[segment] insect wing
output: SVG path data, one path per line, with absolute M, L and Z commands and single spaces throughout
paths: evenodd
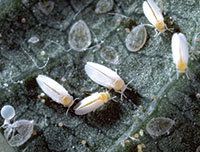
M 189 56 L 188 51 L 188 45 L 185 35 L 181 33 L 179 33 L 180 42 L 181 46 L 180 45 L 181 49 L 181 56 L 184 62 L 185 61 L 187 64 Z
M 176 32 L 172 37 L 172 43 L 171 41 L 173 58 L 175 64 L 179 64 L 179 63 L 182 58 L 182 61 L 186 62 L 187 64 L 189 55 L 188 52 L 188 46 L 186 38 L 182 33 L 177 34 Z
M 151 24 L 155 26 L 158 22 L 159 21 L 164 21 L 164 19 L 160 11 L 160 10 L 153 1 L 149 0 L 147 1 L 149 2 L 145 1 L 143 4 L 143 11 L 145 15 Z
M 175 33 L 174 35 L 173 33 L 171 45 L 172 45 L 172 50 L 173 60 L 175 64 L 179 64 L 178 63 L 180 60 L 180 48 L 181 50 L 180 45 L 180 41 L 179 37 L 177 33 Z
M 147 0 L 148 2 L 148 3 L 153 11 L 158 21 L 164 21 L 164 19 L 160 9 L 153 0 Z
M 79 115 L 83 115 L 88 113 L 92 111 L 94 111 L 98 108 L 104 104 L 104 102 L 100 99 L 99 98 L 101 97 L 99 93 L 96 93 L 92 94 L 93 95 L 87 97 L 78 103 L 74 108 L 76 114 Z
M 101 100 L 96 100 L 98 101 L 93 102 L 90 104 L 86 106 L 80 108 L 75 111 L 76 114 L 79 115 L 83 115 L 88 113 L 92 111 L 94 111 L 98 108 L 104 104 L 105 103 Z
M 37 82 L 43 91 L 51 98 L 55 101 L 58 102 L 60 102 L 60 97 L 62 96 L 64 96 L 68 95 L 68 91 L 62 86 L 54 80 L 44 75 L 38 75 L 37 79 L 36 77 Z
M 155 26 L 157 23 L 157 21 L 154 13 L 153 12 L 153 11 L 147 2 L 145 2 L 147 1 L 143 2 L 143 11 L 146 17 L 149 21 L 151 24 Z
M 121 79 L 117 74 L 117 73 L 113 71 L 106 67 L 99 64 L 94 63 L 90 62 L 87 62 L 86 66 L 85 64 L 85 70 L 87 74 L 92 80 L 101 85 L 110 89 L 110 88 L 114 88 L 114 84 L 116 81 L 117 80 Z
M 97 92 L 95 93 L 94 93 L 80 101 L 79 103 L 75 105 L 73 109 L 76 110 L 81 107 L 85 105 L 89 104 L 94 101 L 101 97 L 101 95 Z

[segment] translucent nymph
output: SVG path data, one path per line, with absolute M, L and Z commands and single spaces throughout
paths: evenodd
M 73 24 L 71 28 L 68 35 L 68 42 L 71 48 L 76 51 L 85 51 L 91 44 L 91 34 L 89 29 L 85 22 L 83 20 L 79 20 L 79 21 Z
M 112 10 L 114 4 L 113 0 L 99 0 L 97 4 L 96 5 L 95 13 L 100 14 L 108 12 L 111 10 Z
M 134 52 L 138 51 L 143 47 L 145 43 L 147 38 L 147 34 L 146 29 L 144 26 L 145 25 L 139 25 L 135 27 L 131 30 L 131 31 L 127 36 L 125 42 L 126 46 L 129 51 Z
M 119 56 L 116 50 L 111 46 L 105 46 L 107 47 L 102 47 L 100 54 L 101 57 L 106 61 L 113 64 L 117 64 L 119 60 Z
M 157 117 L 152 119 L 151 119 L 146 126 L 146 129 L 148 133 L 152 136 L 160 136 L 168 132 L 172 127 L 175 123 L 175 121 L 169 118 L 163 117 Z

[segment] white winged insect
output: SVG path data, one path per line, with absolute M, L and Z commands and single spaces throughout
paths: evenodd
M 85 66 L 85 70 L 88 76 L 95 82 L 109 89 L 114 89 L 116 93 L 117 92 L 121 93 L 121 100 L 122 98 L 123 92 L 125 91 L 128 85 L 128 84 L 132 82 L 132 79 L 126 86 L 124 82 L 118 74 L 110 69 L 102 65 L 95 63 L 91 62 L 87 62 L 87 64 Z
M 176 64 L 177 71 L 177 75 L 178 77 L 179 73 L 186 73 L 187 76 L 186 69 L 187 71 L 187 68 L 189 55 L 188 50 L 188 45 L 185 35 L 181 33 L 174 33 L 172 37 L 171 45 L 172 49 L 172 54 L 174 63 Z
M 105 103 L 111 99 L 110 96 L 111 95 L 107 92 L 99 92 L 101 93 L 95 92 L 97 93 L 94 93 L 80 101 L 76 106 L 75 104 L 74 111 L 75 109 L 75 114 L 79 115 L 83 115 L 88 113 L 92 111 L 94 111 Z
M 60 104 L 61 104 L 66 107 L 70 107 L 68 109 L 69 111 L 69 109 L 72 105 L 74 102 L 73 98 L 64 87 L 54 80 L 44 75 L 38 75 L 38 78 L 37 76 L 36 80 L 41 89 L 54 101 Z
M 144 1 L 143 4 L 143 11 L 146 17 L 149 21 L 155 28 L 156 32 L 156 35 L 161 33 L 165 31 L 167 29 L 168 29 L 165 23 L 164 22 L 164 18 L 162 14 L 160 9 L 159 8 L 155 3 L 153 0 L 146 0 L 148 1 Z M 158 30 L 158 34 L 157 32 Z

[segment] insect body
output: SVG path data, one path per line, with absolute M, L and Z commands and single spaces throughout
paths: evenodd
M 159 8 L 155 3 L 153 0 L 146 0 L 148 1 L 144 1 L 143 4 L 143 11 L 145 15 L 149 21 L 156 29 L 157 31 L 158 29 L 159 33 L 161 33 L 165 31 L 165 27 L 167 28 L 164 22 L 164 18 L 162 14 L 160 9 Z
M 147 33 L 145 28 L 144 25 L 139 25 L 135 27 L 134 27 L 128 35 L 125 41 L 126 45 L 126 47 L 129 51 L 134 52 L 139 51 L 144 45 L 146 41 L 147 37 Z
M 5 105 L 1 110 L 1 115 L 4 119 L 4 123 L 0 128 L 4 128 L 4 135 L 8 142 L 10 146 L 14 147 L 15 146 L 20 146 L 26 142 L 31 136 L 33 131 L 34 123 L 34 122 L 32 119 L 31 121 L 27 120 L 21 120 L 15 121 L 15 122 L 11 124 L 10 121 L 15 115 L 15 109 L 10 105 Z
M 78 51 L 82 52 L 83 51 L 87 50 L 87 49 L 91 44 L 91 34 L 89 29 L 87 25 L 83 20 L 80 20 L 76 22 L 71 28 L 69 32 L 69 36 L 68 34 L 69 40 L 69 44 L 72 49 Z
M 119 92 L 123 94 L 124 91 L 126 90 L 127 86 L 117 73 L 106 67 L 102 65 L 95 63 L 91 62 L 87 62 L 87 64 L 85 66 L 85 70 L 88 76 L 95 82 L 109 89 L 113 89 L 117 92 Z
M 74 103 L 73 98 L 64 87 L 54 80 L 44 75 L 38 75 L 38 78 L 37 76 L 36 80 L 41 89 L 54 101 L 65 106 L 69 107 Z
M 172 49 L 173 60 L 176 65 L 176 66 L 178 73 L 185 73 L 187 68 L 188 60 L 189 56 L 188 51 L 188 45 L 185 35 L 181 33 L 175 33 L 174 35 L 173 33 L 171 45 Z
M 99 92 L 95 93 L 94 93 L 90 96 L 89 96 L 82 100 L 76 105 L 75 105 L 74 109 L 76 114 L 79 115 L 83 115 L 88 113 L 92 111 L 94 111 L 105 103 L 110 99 L 110 94 L 107 92 L 102 92 L 98 93 Z

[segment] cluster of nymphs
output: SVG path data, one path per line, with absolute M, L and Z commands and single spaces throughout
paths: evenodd
M 188 60 L 189 56 L 188 51 L 188 44 L 185 35 L 181 33 L 174 33 L 172 37 L 171 43 L 173 60 L 176 65 L 177 70 L 177 74 L 181 73 L 185 73 L 187 68 Z M 165 23 L 164 22 L 164 18 L 160 10 L 153 0 L 148 0 L 143 2 L 143 10 L 145 15 L 151 24 L 154 26 L 157 33 L 157 35 L 158 35 L 168 29 Z
M 10 105 L 5 105 L 1 110 L 1 115 L 4 120 L 4 122 L 2 126 L 0 127 L 5 129 L 4 131 L 4 135 L 8 142 L 10 146 L 21 146 L 23 144 L 31 137 L 33 130 L 34 125 L 33 120 L 29 121 L 30 120 L 18 120 L 11 123 L 11 119 L 13 119 L 15 115 L 15 109 Z
M 121 97 L 123 96 L 123 92 L 126 90 L 128 83 L 126 86 L 124 82 L 117 73 L 106 67 L 102 65 L 95 63 L 91 62 L 87 62 L 85 66 L 85 70 L 88 76 L 95 82 L 109 89 L 114 89 L 116 93 L 117 92 L 121 93 Z M 70 108 L 74 102 L 73 98 L 64 87 L 54 80 L 44 75 L 38 75 L 37 79 L 36 80 L 38 84 L 45 93 L 54 101 L 65 106 Z M 75 113 L 78 115 L 83 115 L 95 110 L 102 105 L 113 98 L 111 98 L 109 93 L 107 92 L 96 92 L 87 97 L 79 102 L 78 104 L 74 106 Z

